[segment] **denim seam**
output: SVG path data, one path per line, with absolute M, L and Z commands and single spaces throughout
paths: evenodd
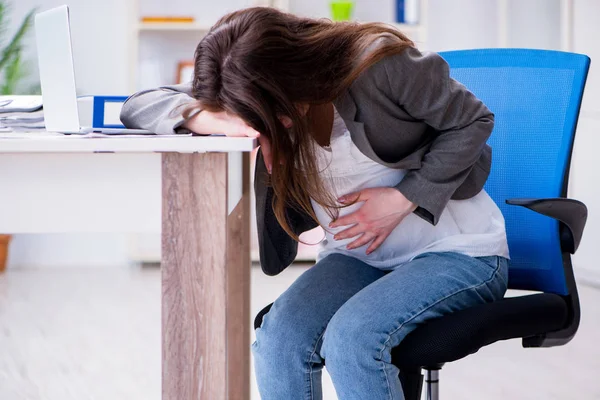
M 307 361 L 306 364 L 309 365 L 309 369 L 308 373 L 310 388 L 310 399 L 314 399 L 314 391 L 312 374 L 314 369 L 313 368 L 311 364 L 312 357 L 316 354 L 317 348 L 319 341 L 323 336 L 326 329 L 326 325 L 325 327 L 323 327 L 321 332 L 318 336 L 316 341 L 314 342 L 313 349 L 309 356 Z
M 335 312 L 327 319 L 328 323 L 322 327 L 318 335 L 316 340 L 313 344 L 313 349 L 310 353 L 308 358 L 306 362 L 307 365 L 310 365 L 312 357 L 316 354 L 318 344 L 321 339 L 324 335 L 329 322 L 335 313 Z M 313 379 L 312 378 L 313 368 L 309 367 L 308 375 L 309 379 L 310 389 L 310 398 L 313 399 L 314 397 Z
M 384 343 L 378 357 L 381 362 L 383 366 L 382 368 L 386 381 L 388 389 L 389 398 L 393 400 L 391 389 L 385 366 L 385 362 L 382 360 L 382 356 L 383 352 L 386 348 L 388 343 L 393 335 L 405 326 L 405 325 L 413 320 L 420 315 L 434 306 L 449 298 L 464 292 L 468 290 L 476 289 L 485 285 L 492 281 L 499 270 L 499 262 L 497 262 L 497 265 L 490 277 L 486 280 L 476 285 L 470 286 L 454 292 L 425 307 L 420 311 L 405 321 L 397 328 L 387 335 L 389 336 Z
M 328 326 L 330 321 L 339 309 L 329 315 L 329 317 L 327 320 L 327 324 L 321 328 L 320 332 L 316 340 L 313 344 L 313 349 L 308 358 L 306 364 L 310 365 L 312 357 L 316 354 L 318 344 L 321 339 L 324 335 Z M 312 367 L 309 367 L 309 371 L 308 376 L 309 374 L 310 388 L 311 392 L 310 394 L 312 400 L 314 397 L 314 392 L 312 375 L 313 369 Z
M 325 332 L 327 325 L 323 326 L 320 331 L 318 335 L 316 340 L 313 345 L 313 350 L 311 351 L 306 363 L 308 365 L 310 365 L 310 360 L 311 362 L 312 357 L 316 352 L 319 341 L 321 339 Z M 308 370 L 309 392 L 310 400 L 314 399 L 314 392 L 312 376 L 313 368 L 309 366 Z M 256 339 L 252 346 L 258 347 L 258 341 Z M 262 325 L 254 331 L 260 330 L 264 324 L 260 324 Z M 333 316 L 334 314 L 330 315 Z M 266 313 L 265 316 L 266 318 Z
M 498 261 L 497 262 L 497 271 L 499 271 L 501 264 L 500 266 L 501 260 L 503 263 L 508 264 L 508 262 L 506 259 L 502 260 L 499 258 L 501 257 L 497 257 Z M 501 273 L 499 276 L 505 286 L 508 287 L 508 282 Z M 508 268 L 508 265 L 505 266 Z
M 385 367 L 385 363 L 382 361 L 381 360 L 382 366 L 381 370 L 385 378 L 386 383 L 389 397 L 390 400 L 394 400 L 393 399 L 391 391 L 391 387 L 386 371 Z

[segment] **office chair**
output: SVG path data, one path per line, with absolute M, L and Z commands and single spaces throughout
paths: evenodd
M 535 291 L 540 293 L 508 298 L 496 302 L 477 306 L 426 322 L 408 335 L 392 352 L 392 361 L 399 369 L 406 400 L 420 400 L 423 383 L 422 369 L 426 370 L 427 400 L 439 400 L 439 371 L 445 363 L 461 359 L 496 341 L 520 338 L 524 348 L 562 346 L 572 339 L 579 326 L 580 308 L 571 259 L 580 242 L 587 216 L 587 208 L 583 203 L 567 198 L 569 169 L 576 127 L 590 60 L 584 55 L 552 51 L 520 49 L 483 49 L 439 53 L 450 65 L 452 77 L 462 83 L 486 104 L 495 115 L 495 128 L 489 142 L 493 150 L 492 171 L 485 188 L 504 213 L 511 259 L 508 288 Z M 270 310 L 270 304 L 258 314 L 255 320 L 255 328 L 260 326 L 263 316 Z

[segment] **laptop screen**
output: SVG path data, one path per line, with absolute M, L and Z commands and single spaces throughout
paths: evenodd
M 44 12 L 38 13 L 35 18 L 35 27 L 38 59 L 44 111 L 45 124 L 48 131 L 63 132 L 80 132 L 80 125 L 78 111 L 75 77 L 71 41 L 68 6 L 64 5 Z

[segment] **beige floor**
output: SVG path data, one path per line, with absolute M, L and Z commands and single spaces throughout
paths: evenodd
M 12 270 L 0 277 L 0 400 L 160 400 L 160 275 L 158 269 L 130 269 L 57 270 Z M 562 348 L 523 350 L 517 341 L 493 345 L 468 359 L 447 366 L 442 372 L 442 398 L 459 400 L 480 399 L 569 399 L 587 400 L 600 399 L 600 290 L 584 286 L 580 289 L 584 311 L 581 329 L 572 343 Z M 275 278 L 262 275 L 257 268 L 253 268 L 253 286 L 252 305 L 253 313 L 275 298 L 303 271 L 304 267 L 294 267 Z M 330 381 L 325 379 L 325 400 L 336 399 Z M 253 385 L 253 400 L 260 399 Z

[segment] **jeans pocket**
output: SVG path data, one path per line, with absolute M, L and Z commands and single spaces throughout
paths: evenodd
M 499 256 L 485 256 L 476 258 L 493 269 L 493 271 L 489 283 L 489 287 L 493 288 L 494 296 L 497 300 L 503 298 L 508 286 L 508 261 L 506 258 Z
M 500 259 L 503 257 L 497 256 L 485 256 L 481 257 L 476 257 L 476 258 L 490 267 L 495 270 L 495 271 L 500 269 Z

